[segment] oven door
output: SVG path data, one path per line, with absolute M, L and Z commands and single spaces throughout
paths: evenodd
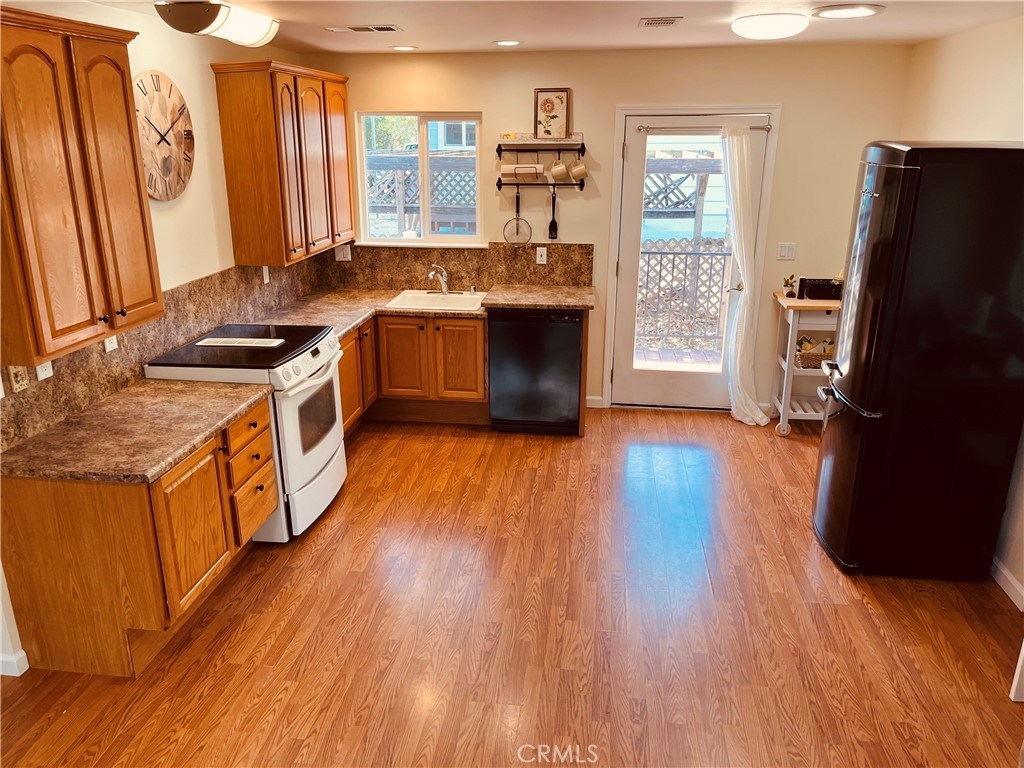
M 338 363 L 341 356 L 340 350 L 331 356 L 317 373 L 291 389 L 274 393 L 285 488 L 287 494 L 294 494 L 316 477 L 343 445 L 343 432 L 341 412 Z

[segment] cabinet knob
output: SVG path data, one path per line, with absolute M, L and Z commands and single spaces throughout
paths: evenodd
M 302 249 L 299 247 L 295 247 L 290 249 L 290 253 L 294 254 L 300 252 Z
M 222 445 L 217 449 L 224 453 L 229 453 L 229 449 L 227 445 Z
M 317 246 L 319 241 L 315 240 L 309 242 L 309 247 L 313 248 Z
M 340 239 L 341 237 L 341 236 L 340 232 L 336 232 L 334 235 L 334 237 Z
M 265 488 L 264 484 L 260 484 L 256 486 L 256 491 L 261 492 L 265 491 Z
M 254 429 L 257 428 L 259 424 L 258 421 L 254 420 L 249 423 L 249 426 Z
M 440 331 L 440 326 L 435 326 L 435 331 Z
M 252 455 L 252 460 L 256 461 L 260 460 L 261 456 L 262 455 L 258 452 Z
M 108 323 L 110 322 L 110 316 L 105 314 L 97 318 L 99 322 Z
M 127 316 L 127 312 L 126 308 L 120 308 L 122 309 L 116 311 L 116 314 L 122 317 L 122 318 Z
M 419 325 L 418 327 L 420 331 L 421 331 L 425 330 L 425 326 L 423 325 Z

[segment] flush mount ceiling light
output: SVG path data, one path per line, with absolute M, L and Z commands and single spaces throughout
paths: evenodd
M 864 18 L 880 14 L 885 10 L 885 6 L 873 4 L 844 4 L 842 5 L 832 5 L 815 8 L 812 12 L 812 16 L 819 18 L 830 19 L 847 19 Z
M 418 49 L 416 46 L 399 45 L 397 46 L 390 46 L 390 49 L 399 52 L 405 52 L 414 51 Z
M 732 31 L 739 36 L 747 39 L 758 40 L 769 40 L 786 38 L 794 36 L 805 30 L 809 23 L 808 17 L 802 14 L 786 13 L 773 13 L 747 16 L 735 19 L 731 25 Z
M 165 23 L 176 30 L 190 34 L 209 35 L 228 40 L 236 44 L 251 47 L 259 47 L 270 42 L 278 30 L 279 22 L 272 18 L 217 0 L 183 0 L 176 2 L 162 0 L 155 3 L 156 10 Z
M 498 41 L 493 41 L 496 45 L 504 47 L 512 47 L 517 46 L 521 43 L 519 41 L 511 40 L 496 40 Z

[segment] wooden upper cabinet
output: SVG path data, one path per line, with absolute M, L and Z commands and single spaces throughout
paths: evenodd
M 346 77 L 274 61 L 213 63 L 216 79 L 235 263 L 252 266 L 285 266 L 353 238 L 344 91 Z M 280 172 L 271 176 L 258 166 L 274 162 Z
M 136 33 L 9 8 L 0 8 L 0 34 L 2 114 L 4 225 L 2 257 L 2 355 L 4 364 L 37 365 L 160 315 L 163 303 L 135 120 L 127 46 Z
M 5 240 L 5 278 L 22 282 L 24 290 L 19 297 L 25 317 L 8 320 L 11 301 L 4 301 L 4 363 L 33 362 L 35 357 L 49 357 L 63 349 L 94 340 L 107 333 L 108 324 L 98 318 L 110 315 L 103 288 L 85 170 L 76 129 L 75 110 L 64 40 L 59 34 L 4 26 L 0 41 L 2 52 L 2 135 L 5 174 L 10 188 L 9 212 L 15 229 Z M 22 324 L 27 338 L 17 338 L 6 332 L 9 325 Z
M 203 586 L 211 581 L 229 562 L 232 554 L 231 525 L 223 507 L 217 456 L 218 440 L 213 439 L 151 485 L 150 491 L 167 601 L 171 622 L 186 611 L 204 592 Z
M 426 328 L 427 319 L 421 317 L 379 316 L 378 321 L 380 368 L 380 396 L 395 398 L 427 398 L 431 396 L 429 343 Z
M 163 299 L 151 229 L 148 196 L 144 183 L 143 165 L 137 130 L 129 60 L 124 45 L 86 39 L 71 39 L 71 46 L 81 112 L 82 136 L 89 161 L 87 165 L 98 209 L 97 231 L 110 291 L 113 325 L 119 328 L 160 314 L 163 309 Z
M 303 184 L 297 116 L 297 102 L 294 77 L 286 74 L 273 73 L 273 82 L 278 138 L 278 158 L 280 170 L 284 236 L 286 249 L 285 262 L 293 262 L 306 256 L 306 243 L 304 235 L 303 198 Z
M 434 372 L 435 392 L 437 399 L 454 400 L 486 400 L 487 395 L 485 378 L 484 349 L 484 321 L 476 319 L 439 318 L 431 319 L 433 330 Z
M 339 244 L 354 239 L 355 234 L 350 171 L 347 120 L 347 86 L 336 82 L 324 82 L 328 144 L 328 160 L 331 201 L 331 227 L 332 243 Z
M 322 80 L 306 77 L 295 77 L 298 96 L 298 120 L 302 152 L 302 176 L 306 219 L 307 248 L 311 252 L 316 252 L 331 246 L 330 197 L 329 190 L 327 141 L 323 84 Z

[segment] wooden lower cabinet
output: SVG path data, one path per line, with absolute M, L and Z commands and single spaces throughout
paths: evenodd
M 344 433 L 348 435 L 350 431 L 369 407 L 375 402 L 378 396 L 377 358 L 376 337 L 373 318 L 345 334 L 340 340 L 342 358 L 339 363 L 339 380 L 342 408 Z
M 134 677 L 181 621 L 219 582 L 240 550 L 276 508 L 278 500 L 276 470 L 270 450 L 269 407 L 265 399 L 151 484 L 125 484 L 5 477 L 0 487 L 0 553 L 20 634 L 31 667 Z
M 379 316 L 378 320 L 380 367 L 380 397 L 385 398 L 415 398 L 463 401 L 487 401 L 485 367 L 485 328 L 483 319 L 468 318 Z

